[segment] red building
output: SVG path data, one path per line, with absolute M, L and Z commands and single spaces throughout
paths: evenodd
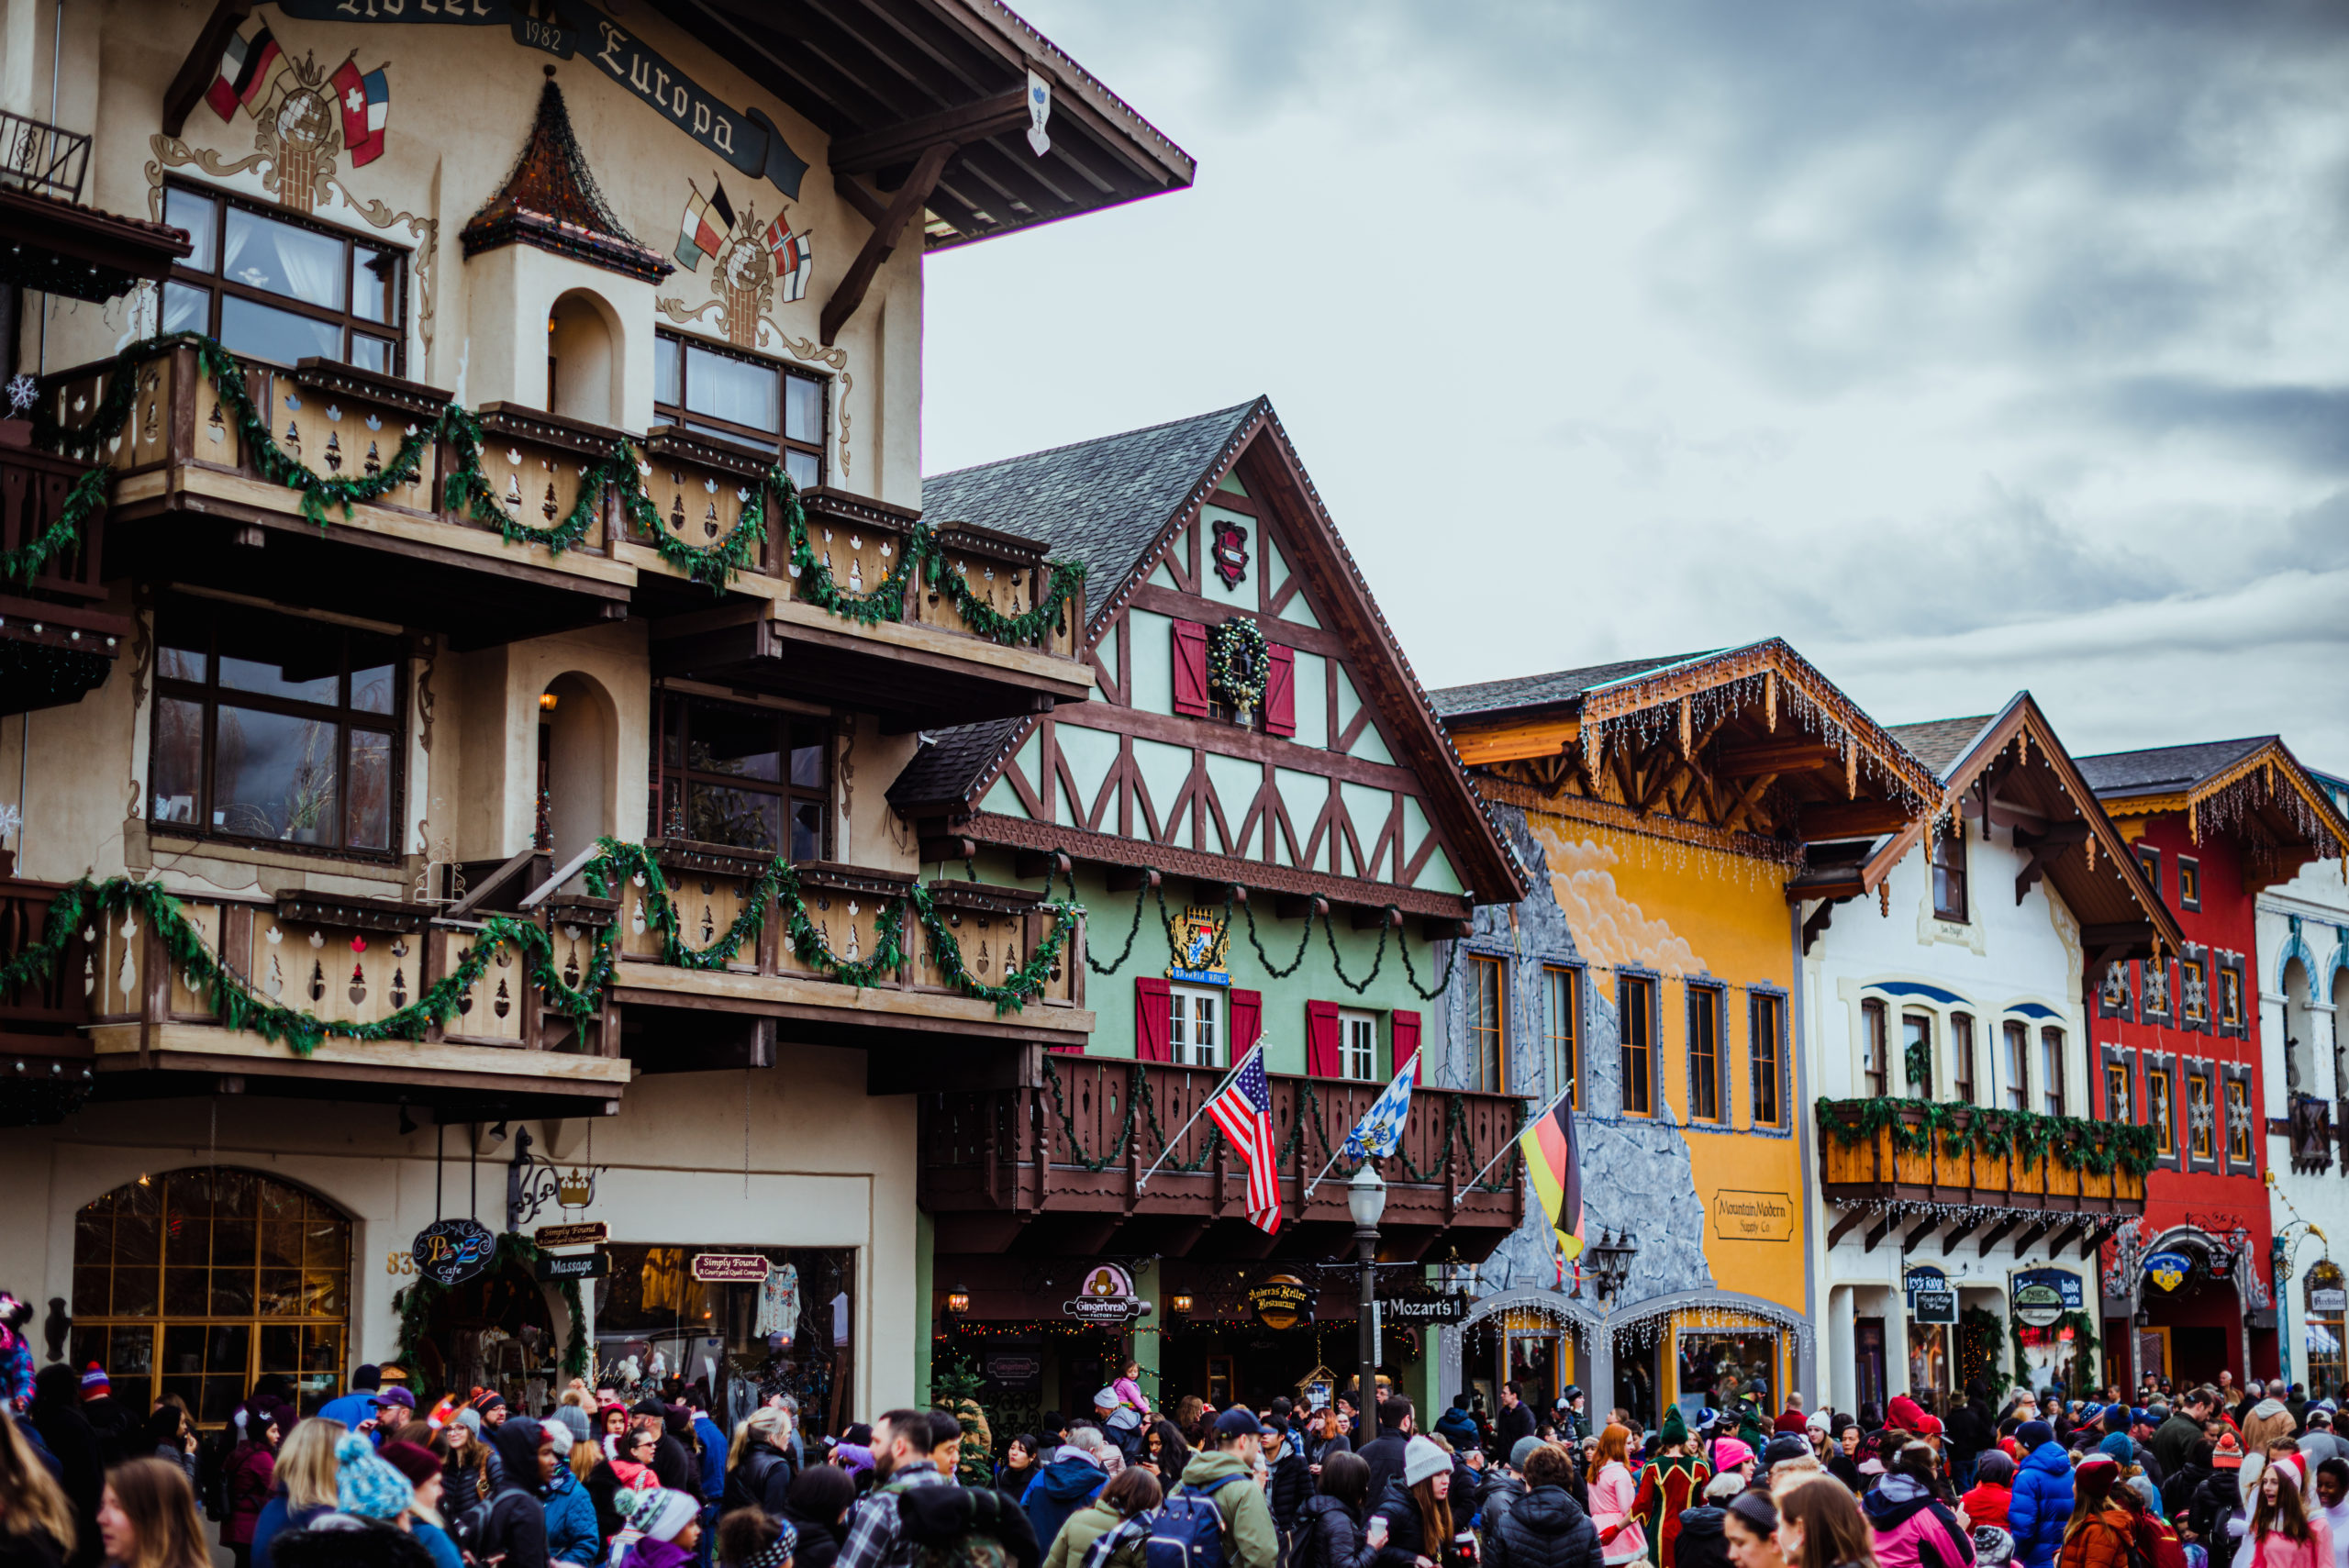
M 2277 1319 L 2268 1264 L 2272 1229 L 2263 1167 L 2266 1111 L 2254 931 L 2254 896 L 2313 859 L 2349 853 L 2349 826 L 2279 740 L 2267 737 L 2085 757 L 2077 764 L 2177 919 L 2186 941 L 2180 951 L 2110 963 L 2096 951 L 2082 953 L 2093 986 L 2098 1104 L 2102 1115 L 2155 1126 L 2161 1151 L 2141 1224 L 2123 1230 L 2102 1250 L 2103 1340 L 2109 1379 L 2133 1386 L 2142 1374 L 2211 1382 L 2221 1370 L 2265 1379 L 2279 1373 Z M 2078 851 L 2051 835 L 2043 849 L 2048 857 Z

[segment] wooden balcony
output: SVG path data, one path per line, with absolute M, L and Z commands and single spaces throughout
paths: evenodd
M 1888 1205 L 1924 1206 L 1989 1212 L 1943 1238 L 1945 1252 L 1977 1232 L 1981 1251 L 2020 1229 L 2019 1249 L 2054 1230 L 2056 1251 L 2080 1240 L 2084 1254 L 2121 1221 L 2143 1215 L 2147 1181 L 2116 1158 L 2109 1173 L 2097 1173 L 2080 1162 L 2075 1139 L 2100 1151 L 2105 1123 L 2056 1118 L 2059 1132 L 2040 1159 L 2028 1159 L 2003 1132 L 1993 1132 L 1978 1147 L 1972 1134 L 1976 1118 L 2004 1115 L 1965 1106 L 1945 1106 L 1946 1126 L 1939 1131 L 1930 1128 L 1924 1106 L 1904 1105 L 1897 1121 L 1865 1132 L 1859 1102 L 1821 1102 L 1820 1108 L 1820 1181 L 1826 1201 L 1849 1207 L 1829 1234 L 1831 1247 L 1865 1223 L 1870 1226 L 1868 1250 L 1896 1231 L 1909 1251 L 1947 1220 L 1927 1211 L 1894 1216 Z
M 102 510 L 90 517 L 77 539 L 51 557 L 36 575 L 0 593 L 0 715 L 73 703 L 104 682 L 132 633 L 130 619 L 104 608 L 107 594 L 99 578 L 105 519 Z M 13 552 L 42 538 L 62 515 L 85 466 L 31 449 L 28 421 L 0 419 L 0 552 Z
M 409 1103 L 449 1110 L 494 1106 L 513 1114 L 572 1114 L 618 1097 L 632 1073 L 603 1042 L 615 1038 L 603 1017 L 580 1024 L 543 1004 L 519 954 L 506 947 L 459 1000 L 457 1017 L 418 1040 L 367 1040 L 328 1035 L 306 1055 L 253 1031 L 225 1028 L 213 997 L 171 962 L 162 935 L 138 912 L 121 912 L 71 933 L 60 962 L 47 981 L 0 996 L 0 1045 L 61 1081 L 87 1067 L 100 1097 L 141 1098 L 225 1092 Z M 262 999 L 341 1024 L 376 1023 L 407 1005 L 454 966 L 479 937 L 480 926 L 419 905 L 286 894 L 275 899 L 191 896 L 178 901 L 181 917 Z M 0 945 L 10 957 L 39 938 L 60 885 L 13 879 L 0 883 Z M 585 932 L 553 929 L 556 961 L 567 975 L 591 957 Z
M 390 465 L 412 430 L 427 437 L 417 479 L 344 516 L 305 517 L 297 492 L 262 473 L 241 433 L 233 403 L 203 373 L 194 344 L 178 341 L 125 370 L 110 361 L 47 377 L 43 410 L 70 430 L 95 419 L 119 373 L 138 378 L 128 422 L 100 455 L 115 471 L 102 575 L 164 578 L 439 631 L 460 651 L 607 619 L 649 618 L 657 672 L 864 707 L 904 726 L 957 723 L 1040 710 L 1088 695 L 1081 598 L 1066 604 L 1045 636 L 1025 646 L 998 642 L 933 603 L 914 573 L 893 613 L 869 624 L 809 602 L 817 580 L 796 561 L 780 506 L 769 506 L 742 568 L 715 587 L 672 557 L 675 542 L 704 550 L 733 537 L 773 457 L 668 425 L 629 438 L 658 530 L 596 478 L 624 433 L 514 404 L 492 403 L 476 411 L 487 518 L 462 495 L 451 506 L 443 480 L 462 468 L 459 444 L 435 433 L 449 396 L 439 389 L 316 358 L 288 367 L 242 359 L 244 393 L 281 450 L 324 477 L 364 476 Z M 841 492 L 818 489 L 804 496 L 809 550 L 842 593 L 869 595 L 907 567 L 918 515 Z M 948 561 L 1010 615 L 1032 606 L 1051 577 L 1040 546 L 1005 537 L 957 537 Z M 589 484 L 583 530 L 560 550 L 508 534 L 569 523 Z
M 907 1092 L 934 1083 L 957 1063 L 1016 1063 L 1044 1045 L 1083 1045 L 1096 1019 L 1084 1004 L 1083 926 L 1063 948 L 1047 994 L 1008 1014 L 949 984 L 929 934 L 909 906 L 913 874 L 829 862 L 803 862 L 795 867 L 810 924 L 826 950 L 843 962 L 865 962 L 882 950 L 892 921 L 898 933 L 901 960 L 871 985 L 853 987 L 796 951 L 780 910 L 772 910 L 722 968 L 699 969 L 664 963 L 651 891 L 630 884 L 616 889 L 621 959 L 613 991 L 625 1053 L 643 1073 L 772 1065 L 778 1041 L 875 1049 L 867 1080 L 875 1093 Z M 667 838 L 647 843 L 677 908 L 682 944 L 698 952 L 722 940 L 743 915 L 771 857 L 731 847 Z M 1052 917 L 1031 889 L 943 883 L 932 888 L 933 904 L 974 977 L 991 984 L 1019 967 L 1049 935 Z
M 1283 1075 L 1271 1078 L 1285 1223 L 1278 1236 L 1267 1236 L 1245 1219 L 1246 1167 L 1204 1117 L 1183 1130 L 1223 1077 L 1218 1070 L 1052 1054 L 1022 1082 L 922 1095 L 918 1201 L 936 1221 L 940 1251 L 1092 1255 L 1126 1252 L 1243 1258 L 1338 1255 L 1353 1236 L 1341 1167 L 1307 1199 L 1302 1192 L 1386 1085 Z M 1383 1257 L 1483 1259 L 1523 1218 L 1523 1182 L 1515 1153 L 1506 1154 L 1479 1182 L 1470 1180 L 1519 1134 L 1525 1107 L 1520 1097 L 1423 1086 L 1415 1093 L 1397 1155 L 1381 1162 L 1388 1194 L 1381 1230 Z M 1163 1152 L 1168 1157 L 1154 1175 L 1141 1176 Z

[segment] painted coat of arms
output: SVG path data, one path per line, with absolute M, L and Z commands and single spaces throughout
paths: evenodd
M 1228 964 L 1229 932 L 1222 910 L 1201 906 L 1189 906 L 1173 922 L 1175 955 L 1166 973 L 1167 979 L 1195 984 L 1230 985 Z
M 696 320 L 714 309 L 729 340 L 740 347 L 757 348 L 762 317 L 778 302 L 792 303 L 804 298 L 813 272 L 811 231 L 793 231 L 780 215 L 762 228 L 753 205 L 738 216 L 719 180 L 714 176 L 712 195 L 705 197 L 690 181 L 674 255 L 680 264 L 696 274 L 705 259 L 716 262 L 711 281 L 714 298 L 689 314 L 681 312 L 682 302 L 662 302 L 674 320 Z

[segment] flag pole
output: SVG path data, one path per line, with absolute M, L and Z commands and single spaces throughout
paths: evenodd
M 1518 1147 L 1518 1140 L 1513 1137 L 1491 1160 L 1463 1185 L 1473 1186 Z M 1529 1126 L 1545 1117 L 1573 1092 L 1573 1081 L 1541 1109 L 1527 1121 Z
M 1135 1190 L 1137 1195 L 1145 1189 L 1148 1181 L 1171 1155 L 1174 1149 L 1205 1112 L 1207 1108 L 1223 1091 L 1245 1066 L 1248 1061 L 1261 1051 L 1264 1043 L 1261 1035 L 1258 1042 L 1232 1066 L 1210 1095 L 1202 1100 L 1199 1107 L 1176 1133 L 1168 1139 L 1158 1158 L 1136 1180 Z
M 1330 1171 L 1342 1155 L 1344 1147 L 1341 1143 L 1340 1151 L 1333 1152 L 1319 1173 L 1303 1188 L 1302 1198 L 1309 1201 L 1312 1193 L 1328 1174 Z

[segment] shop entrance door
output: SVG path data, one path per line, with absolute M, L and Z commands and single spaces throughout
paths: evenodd
M 1859 1404 L 1875 1405 L 1880 1413 L 1886 1403 L 1887 1378 L 1885 1321 L 1882 1318 L 1859 1318 L 1854 1320 L 1855 1375 Z

